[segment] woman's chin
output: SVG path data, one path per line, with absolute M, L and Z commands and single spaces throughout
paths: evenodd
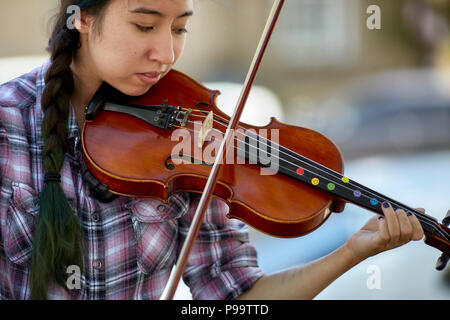
M 126 95 L 131 96 L 141 96 L 145 94 L 152 86 L 153 85 L 144 85 L 140 84 L 140 85 L 129 86 L 125 86 L 117 88 L 120 91 Z

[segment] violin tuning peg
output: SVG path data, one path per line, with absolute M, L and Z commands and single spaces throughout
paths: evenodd
M 445 217 L 442 221 L 442 224 L 446 226 L 449 226 L 450 222 L 450 211 L 449 209 Z
M 436 270 L 440 271 L 444 269 L 446 267 L 447 263 L 450 258 L 450 252 L 444 252 L 437 261 L 436 266 Z

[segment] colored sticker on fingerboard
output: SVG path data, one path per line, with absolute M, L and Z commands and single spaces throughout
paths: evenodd
M 342 177 L 342 181 L 345 183 L 349 183 L 349 179 L 346 177 Z
M 329 183 L 327 186 L 328 189 L 330 190 L 334 190 L 335 189 L 335 185 L 333 183 Z
M 378 200 L 376 198 L 372 198 L 370 201 L 371 204 L 375 206 L 376 205 L 378 204 Z
M 300 175 L 304 175 L 304 169 L 302 168 L 298 168 L 296 171 L 297 174 Z
M 361 191 L 359 190 L 355 190 L 353 193 L 354 196 L 358 198 L 361 196 Z
M 319 179 L 317 178 L 313 178 L 311 181 L 312 184 L 316 186 L 319 184 Z

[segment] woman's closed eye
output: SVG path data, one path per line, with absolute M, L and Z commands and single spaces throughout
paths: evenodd
M 139 30 L 143 32 L 147 32 L 154 29 L 154 27 L 152 26 L 144 26 L 136 24 L 135 25 Z
M 154 27 L 152 26 L 144 26 L 137 24 L 134 25 L 141 31 L 144 32 L 148 32 L 154 30 Z M 189 31 L 185 28 L 174 28 L 173 31 L 177 34 L 183 34 L 188 32 Z
M 176 32 L 174 33 L 181 34 L 188 33 L 188 30 L 185 28 L 177 28 L 173 30 Z

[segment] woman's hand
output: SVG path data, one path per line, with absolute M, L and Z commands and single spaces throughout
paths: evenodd
M 422 239 L 424 234 L 420 223 L 414 214 L 408 215 L 404 210 L 400 209 L 394 211 L 392 207 L 387 201 L 382 204 L 383 216 L 375 216 L 368 221 L 359 231 L 350 237 L 345 245 L 354 257 L 357 263 L 369 257 L 377 254 L 381 252 L 395 248 L 405 244 L 412 240 L 416 241 Z M 416 209 L 424 214 L 425 209 Z
M 388 203 L 386 208 L 382 205 L 384 216 L 375 216 L 371 219 L 341 247 L 329 254 L 305 265 L 281 271 L 277 273 L 266 275 L 259 279 L 251 289 L 242 294 L 239 298 L 256 300 L 267 299 L 312 299 L 332 282 L 355 265 L 368 257 L 402 245 L 412 240 L 421 240 L 424 234 L 423 230 L 416 216 L 412 215 L 408 216 L 404 210 L 394 210 Z M 424 213 L 425 209 L 416 209 Z

